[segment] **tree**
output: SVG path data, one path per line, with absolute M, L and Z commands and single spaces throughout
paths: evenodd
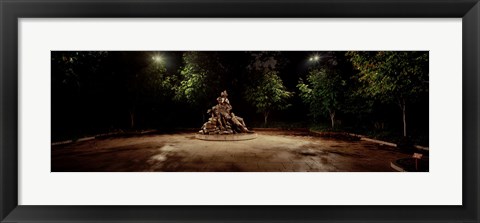
M 117 76 L 124 81 L 124 87 L 120 90 L 123 90 L 125 95 L 124 103 L 127 107 L 130 118 L 130 128 L 134 128 L 138 127 L 138 117 L 144 117 L 145 113 L 140 115 L 138 114 L 147 111 L 154 104 L 166 97 L 170 96 L 171 88 L 174 77 L 167 74 L 165 59 L 165 55 L 161 55 L 157 52 L 135 52 L 131 53 L 120 53 L 120 58 L 117 59 L 118 64 L 116 68 L 121 75 Z
M 88 82 L 84 79 L 95 77 L 99 69 L 100 65 L 105 58 L 109 53 L 102 51 L 57 51 L 51 53 L 52 80 L 53 84 L 67 86 L 71 88 L 80 88 L 83 83 Z
M 170 96 L 172 86 L 176 76 L 168 75 L 167 72 L 166 65 L 163 57 L 157 53 L 152 55 L 142 55 L 145 62 L 141 63 L 142 67 L 133 69 L 133 74 L 128 82 L 127 89 L 130 100 L 130 106 L 129 110 L 130 118 L 130 128 L 134 128 L 136 124 L 136 118 L 138 111 L 141 107 L 150 107 L 158 101 Z
M 264 117 L 264 125 L 267 125 L 269 115 L 272 111 L 285 109 L 290 106 L 287 100 L 293 96 L 293 92 L 287 90 L 278 74 L 277 67 L 277 59 L 275 58 L 276 54 L 260 53 L 252 53 L 253 59 L 248 67 L 248 69 L 252 75 L 246 87 L 245 95 L 245 99 L 255 107 L 259 113 L 262 113 Z
M 421 93 L 428 92 L 428 52 L 408 51 L 381 51 L 377 52 L 349 52 L 347 53 L 355 69 L 359 70 L 359 81 L 363 83 L 365 87 L 359 88 L 361 94 L 373 97 L 384 102 L 395 102 L 399 107 L 402 112 L 403 130 L 403 136 L 407 137 L 407 117 L 406 119 L 407 104 L 417 98 Z
M 159 56 L 152 56 L 153 63 L 148 64 L 145 68 L 140 71 L 140 80 L 143 84 L 146 93 L 151 96 L 153 100 L 163 99 L 163 97 L 168 97 L 172 93 L 171 90 L 176 79 L 176 76 L 167 74 L 167 71 L 165 61 Z
M 94 113 L 92 106 L 98 101 L 97 97 L 104 74 L 102 71 L 105 63 L 105 58 L 110 54 L 102 51 L 51 51 L 51 72 L 52 94 L 52 117 L 56 117 L 52 121 L 52 131 L 59 132 L 62 134 L 73 134 L 77 136 L 91 130 L 91 127 L 98 115 Z M 67 129 L 72 132 L 67 133 Z
M 311 114 L 315 117 L 326 113 L 329 115 L 331 122 L 331 127 L 335 129 L 335 118 L 337 111 L 339 111 L 341 107 L 342 93 L 344 90 L 345 83 L 335 69 L 322 68 L 320 69 L 312 69 L 307 77 L 308 83 L 304 83 L 301 78 L 297 86 L 300 92 L 300 96 L 304 102 L 309 105 Z
M 217 53 L 207 52 L 189 51 L 191 52 L 185 52 L 182 57 L 183 61 L 183 65 L 180 69 L 180 74 L 179 81 L 173 88 L 175 91 L 174 99 L 177 101 L 187 102 L 193 109 L 200 109 L 203 119 L 205 114 L 206 108 L 212 106 L 215 101 L 214 100 L 223 89 L 224 82 L 223 77 L 225 77 L 225 68 L 222 63 L 221 63 Z
M 310 110 L 310 114 L 316 122 L 316 117 L 323 115 L 328 115 L 331 123 L 331 129 L 335 128 L 337 117 L 339 113 L 353 113 L 358 111 L 352 108 L 356 98 L 351 92 L 355 85 L 354 80 L 351 78 L 352 72 L 351 62 L 345 57 L 345 52 L 337 51 L 332 51 L 328 52 L 319 52 L 309 58 L 310 67 L 309 72 L 306 77 L 306 84 L 301 77 L 297 86 L 300 92 L 300 97 L 304 103 L 308 105 Z

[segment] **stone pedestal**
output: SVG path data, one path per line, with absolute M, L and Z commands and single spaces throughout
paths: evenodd
M 251 133 L 231 134 L 210 134 L 212 135 L 206 134 L 197 134 L 199 133 L 195 134 L 195 138 L 203 140 L 212 141 L 232 141 L 251 140 L 257 138 L 257 133 Z

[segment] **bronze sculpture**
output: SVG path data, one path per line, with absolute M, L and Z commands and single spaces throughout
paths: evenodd
M 241 117 L 235 115 L 232 111 L 232 107 L 228 99 L 228 95 L 225 89 L 217 99 L 217 104 L 210 109 L 206 112 L 211 116 L 208 121 L 204 124 L 198 134 L 226 134 L 249 133 L 255 133 L 248 129 L 244 121 Z

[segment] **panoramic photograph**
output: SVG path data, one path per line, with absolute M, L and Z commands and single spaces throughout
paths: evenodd
M 429 172 L 429 51 L 51 51 L 51 172 Z

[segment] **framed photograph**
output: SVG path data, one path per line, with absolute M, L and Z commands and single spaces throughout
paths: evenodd
M 300 1 L 141 1 L 1 1 L 1 80 L 0 145 L 1 153 L 0 222 L 147 222 L 182 222 L 187 221 L 250 222 L 306 221 L 325 222 L 478 222 L 479 194 L 478 116 L 479 7 L 478 1 Z

